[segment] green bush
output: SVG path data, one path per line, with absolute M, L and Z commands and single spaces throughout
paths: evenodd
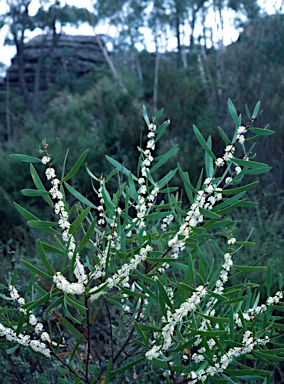
M 256 105 L 252 113 L 247 110 L 247 125 L 243 123 L 230 99 L 227 104 L 235 127 L 232 139 L 222 130 L 218 129 L 225 148 L 220 157 L 215 157 L 211 136 L 206 140 L 194 125 L 193 132 L 205 155 L 205 167 L 194 187 L 189 176 L 180 166 L 163 174 L 166 163 L 178 152 L 176 147 L 155 158 L 155 147 L 170 123 L 168 119 L 158 126 L 162 110 L 151 120 L 143 107 L 143 116 L 148 129 L 146 145 L 139 147 L 138 167 L 133 171 L 112 157 L 105 157 L 114 168 L 108 176 L 95 176 L 87 165 L 87 171 L 92 181 L 92 193 L 97 197 L 91 200 L 74 187 L 79 170 L 88 155 L 86 150 L 70 168 L 67 154 L 64 161 L 61 179 L 55 167 L 58 156 L 46 142 L 42 142 L 40 158 L 16 154 L 12 158 L 28 163 L 35 188 L 22 189 L 23 196 L 43 198 L 50 212 L 49 217 L 42 215 L 36 216 L 20 204 L 15 204 L 16 209 L 32 228 L 46 232 L 50 240 L 39 239 L 36 243 L 38 258 L 34 263 L 23 260 L 23 264 L 31 273 L 30 281 L 16 288 L 17 270 L 8 280 L 8 287 L 1 285 L 3 305 L 0 311 L 1 349 L 9 356 L 23 350 L 30 352 L 29 365 L 32 359 L 44 356 L 57 373 L 51 378 L 45 369 L 34 373 L 38 382 L 52 381 L 56 383 L 124 383 L 135 381 L 142 383 L 209 383 L 273 382 L 270 369 L 283 360 L 284 348 L 281 342 L 283 321 L 279 313 L 284 311 L 282 279 L 280 275 L 277 289 L 272 279 L 272 269 L 256 263 L 241 265 L 239 255 L 243 255 L 251 244 L 248 233 L 240 232 L 241 220 L 232 219 L 235 210 L 255 207 L 255 203 L 247 200 L 246 193 L 256 186 L 257 182 L 242 183 L 245 177 L 261 174 L 270 170 L 270 166 L 254 161 L 254 143 L 259 137 L 273 134 L 271 130 L 252 127 L 261 105 Z M 250 279 L 253 272 L 266 272 L 266 298 L 260 299 L 258 285 Z M 183 191 L 172 185 L 173 177 L 179 174 L 183 184 Z M 61 141 L 57 139 L 59 153 L 62 148 Z M 43 165 L 46 181 L 41 179 Z M 118 185 L 117 189 L 110 191 L 110 185 Z M 10 374 L 15 375 L 11 362 Z

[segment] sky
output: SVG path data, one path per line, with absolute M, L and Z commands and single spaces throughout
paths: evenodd
M 4 42 L 7 35 L 8 29 L 4 27 L 0 31 L 0 62 L 4 63 L 4 64 L 9 67 L 11 58 L 15 55 L 15 48 L 11 46 L 4 46 Z M 227 45 L 237 40 L 239 33 L 232 25 L 232 20 L 235 14 L 228 12 L 225 18 L 225 28 L 224 43 Z M 258 0 L 259 4 L 264 7 L 269 14 L 272 14 L 280 10 L 284 5 L 284 0 Z M 82 24 L 78 29 L 67 26 L 64 28 L 64 32 L 68 34 L 89 35 L 94 35 L 93 28 L 86 24 Z M 91 0 L 67 0 L 61 0 L 61 3 L 65 3 L 87 9 L 92 11 Z M 150 31 L 145 28 L 144 31 L 146 44 L 148 51 L 154 51 L 155 49 L 153 38 Z M 96 28 L 96 33 L 108 34 L 114 37 L 115 33 L 115 29 L 105 25 L 98 25 Z M 39 4 L 39 0 L 32 0 L 30 7 L 31 14 L 35 13 Z M 174 37 L 167 42 L 167 50 L 174 49 L 176 45 L 176 40 Z M 212 13 L 207 22 L 212 25 L 217 25 L 216 14 Z M 0 0 L 0 14 L 5 12 L 7 8 L 6 0 Z M 36 31 L 28 37 L 32 37 L 38 34 L 40 31 Z M 215 32 L 216 36 L 215 35 L 216 41 L 218 38 L 218 32 L 216 28 Z M 184 41 L 184 44 L 186 45 L 190 42 Z

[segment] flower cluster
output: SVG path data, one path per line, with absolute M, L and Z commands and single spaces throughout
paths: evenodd
M 105 209 L 104 205 L 104 201 L 102 193 L 102 191 L 104 184 L 104 179 L 102 178 L 100 178 L 100 186 L 98 191 L 98 195 L 100 203 L 98 207 L 99 215 L 98 225 L 101 226 L 103 226 L 105 223 L 104 209 Z
M 234 360 L 234 359 L 249 353 L 258 345 L 262 346 L 269 342 L 269 337 L 261 338 L 257 339 L 252 337 L 252 331 L 246 331 L 243 336 L 242 342 L 242 346 L 230 348 L 227 352 L 220 357 L 215 356 L 213 362 L 214 360 L 214 365 L 211 365 L 205 369 L 200 369 L 196 372 L 192 371 L 187 378 L 189 379 L 188 383 L 195 384 L 199 382 L 206 382 L 208 377 L 223 373 Z
M 93 293 L 91 297 L 92 301 L 96 300 L 105 293 L 103 288 L 108 288 L 109 290 L 116 286 L 118 286 L 124 279 L 129 277 L 130 273 L 137 268 L 137 267 L 141 262 L 146 260 L 148 253 L 153 250 L 152 246 L 148 245 L 141 248 L 138 254 L 133 257 L 128 264 L 123 264 L 122 266 L 113 276 L 108 278 L 105 283 L 95 287 L 90 290 L 90 293 Z
M 145 355 L 147 359 L 151 360 L 158 357 L 169 349 L 172 342 L 172 337 L 174 333 L 175 326 L 180 322 L 181 322 L 184 317 L 188 315 L 188 313 L 194 311 L 201 300 L 206 294 L 206 288 L 203 286 L 198 286 L 195 292 L 193 292 L 190 298 L 189 298 L 177 309 L 172 313 L 168 308 L 167 315 L 167 319 L 162 319 L 162 322 L 166 322 L 166 325 L 162 328 L 162 332 L 163 344 L 161 345 L 156 344 L 148 351 L 147 351 Z
M 12 328 L 6 327 L 0 323 L 0 336 L 5 336 L 7 340 L 11 342 L 15 342 L 23 346 L 30 347 L 35 351 L 40 353 L 48 357 L 50 356 L 50 349 L 46 346 L 45 342 L 51 343 L 49 334 L 43 330 L 43 324 L 38 322 L 35 316 L 31 312 L 29 315 L 29 325 L 34 328 L 35 334 L 39 335 L 40 339 L 31 340 L 30 335 L 26 335 L 22 333 L 17 334 Z M 21 306 L 25 304 L 25 299 L 20 296 L 16 288 L 12 285 L 7 285 L 10 293 L 10 297 L 15 301 Z M 25 314 L 27 314 L 27 310 L 20 307 L 19 310 Z
M 260 314 L 266 312 L 268 307 L 274 304 L 278 304 L 281 299 L 283 299 L 284 295 L 283 296 L 283 291 L 278 291 L 273 297 L 269 297 L 266 301 L 266 304 L 262 304 L 253 308 L 248 309 L 247 311 L 242 313 L 243 317 L 246 321 L 250 321 L 252 320 Z M 234 319 L 237 326 L 242 327 L 242 323 L 240 317 L 238 313 L 234 313 Z
M 151 207 L 157 196 L 159 189 L 157 185 L 154 187 L 149 195 L 147 195 L 147 189 L 146 182 L 148 175 L 150 171 L 150 167 L 154 159 L 152 153 L 155 148 L 155 137 L 157 128 L 155 124 L 152 123 L 147 126 L 149 131 L 147 137 L 148 137 L 148 141 L 146 145 L 146 150 L 143 151 L 144 158 L 141 164 L 141 176 L 138 180 L 139 189 L 138 190 L 138 202 L 135 208 L 137 212 L 136 218 L 133 221 L 136 223 L 139 230 L 145 228 L 145 224 L 144 217 L 146 215 L 147 209 Z
M 190 207 L 184 220 L 185 221 L 180 227 L 178 231 L 173 238 L 169 240 L 168 245 L 172 250 L 171 258 L 177 258 L 180 251 L 182 251 L 185 247 L 185 240 L 189 238 L 192 231 L 191 227 L 195 227 L 202 223 L 204 218 L 200 211 L 200 208 L 211 210 L 216 203 L 222 199 L 222 189 L 215 186 L 214 183 L 214 179 L 210 178 L 206 178 L 204 182 L 204 190 L 198 191 L 195 201 Z
M 160 227 L 162 231 L 166 231 L 167 228 L 174 219 L 174 215 L 170 214 L 170 215 L 164 218 L 163 217 L 163 222 Z
M 74 273 L 79 283 L 69 283 L 59 271 L 54 275 L 53 280 L 57 287 L 62 290 L 68 293 L 80 294 L 85 291 L 85 285 L 84 285 L 87 281 L 87 275 L 85 274 L 84 267 L 80 260 L 80 257 L 78 253 L 74 254 L 76 246 L 75 240 L 73 236 L 69 234 L 69 229 L 71 225 L 69 221 L 69 215 L 65 208 L 65 206 L 62 192 L 59 190 L 60 180 L 56 177 L 56 173 L 54 168 L 52 168 L 51 159 L 45 149 L 45 155 L 41 160 L 43 164 L 48 164 L 48 167 L 45 172 L 46 177 L 50 182 L 52 184 L 52 188 L 50 190 L 51 197 L 54 201 L 54 208 L 55 214 L 59 216 L 58 224 L 62 230 L 62 237 L 63 241 L 67 244 L 68 250 L 68 256 L 71 260 L 75 255 Z
M 147 149 L 143 152 L 145 157 L 143 161 L 142 162 L 141 169 L 142 177 L 147 178 L 147 172 L 149 172 L 149 168 L 153 160 L 152 152 L 151 151 L 155 150 L 155 140 L 156 130 L 157 128 L 155 124 L 152 123 L 148 125 L 148 129 L 149 131 L 147 136 L 149 140 L 148 141 L 146 145 Z

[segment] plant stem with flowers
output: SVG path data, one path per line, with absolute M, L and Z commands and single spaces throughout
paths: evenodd
M 145 108 L 143 114 L 147 129 L 147 142 L 144 149 L 139 147 L 140 156 L 136 175 L 114 159 L 106 157 L 115 169 L 110 175 L 97 177 L 87 167 L 87 172 L 98 187 L 93 188 L 95 196 L 92 202 L 69 184 L 68 180 L 75 176 L 87 156 L 85 151 L 66 175 L 59 180 L 46 142 L 42 142 L 41 159 L 23 155 L 11 155 L 16 159 L 46 165 L 44 184 L 32 164 L 31 171 L 36 189 L 22 191 L 25 196 L 42 196 L 54 210 L 56 222 L 42 221 L 19 205 L 15 206 L 30 226 L 44 230 L 53 235 L 50 245 L 38 240 L 40 263 L 35 266 L 24 260 L 24 265 L 47 282 L 51 288 L 47 291 L 35 284 L 36 297 L 30 298 L 28 292 L 22 298 L 15 287 L 16 276 L 9 283 L 10 296 L 17 305 L 12 311 L 18 322 L 11 321 L 4 309 L 0 314 L 0 334 L 6 344 L 21 345 L 45 356 L 59 361 L 69 382 L 110 383 L 138 380 L 142 382 L 173 383 L 235 382 L 263 378 L 263 383 L 270 374 L 263 363 L 272 365 L 284 357 L 284 348 L 278 339 L 284 326 L 274 309 L 284 310 L 282 282 L 277 293 L 260 303 L 257 294 L 248 294 L 257 287 L 245 277 L 241 284 L 232 287 L 230 280 L 232 274 L 258 271 L 266 268 L 254 265 L 242 266 L 235 263 L 237 252 L 245 252 L 244 248 L 249 242 L 238 239 L 236 222 L 228 218 L 228 214 L 239 207 L 250 207 L 255 205 L 246 199 L 246 192 L 255 186 L 256 182 L 244 184 L 245 175 L 256 175 L 269 171 L 270 167 L 252 160 L 254 153 L 254 140 L 274 133 L 266 127 L 262 129 L 253 126 L 259 111 L 259 102 L 251 115 L 247 113 L 248 123 L 244 126 L 230 99 L 228 107 L 235 126 L 235 133 L 231 140 L 220 127 L 219 132 L 224 143 L 224 152 L 219 158 L 214 154 L 211 139 L 206 140 L 195 125 L 192 130 L 205 153 L 205 176 L 201 175 L 196 186 L 192 185 L 188 174 L 179 166 L 158 179 L 156 171 L 178 152 L 176 147 L 161 156 L 155 157 L 155 149 L 170 121 L 158 125 L 162 110 L 150 121 Z M 179 201 L 176 196 L 177 188 L 171 185 L 172 179 L 178 172 L 183 183 L 187 202 Z M 52 314 L 55 321 L 45 324 L 39 323 L 32 311 L 43 306 L 45 312 Z M 108 183 L 118 173 L 119 185 L 116 192 L 108 191 Z M 214 269 L 211 261 L 217 254 L 222 255 L 223 261 Z M 77 205 L 69 208 L 68 193 L 77 199 Z M 53 253 L 59 255 L 64 262 L 63 266 L 52 257 Z M 249 362 L 252 357 L 256 362 L 253 368 Z M 60 344 L 65 332 L 65 343 Z M 268 272 L 267 285 L 271 284 Z

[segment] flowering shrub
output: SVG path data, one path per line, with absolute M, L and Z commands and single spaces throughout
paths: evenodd
M 50 245 L 38 239 L 37 245 L 39 258 L 37 266 L 23 260 L 24 265 L 33 273 L 26 292 L 17 292 L 15 273 L 2 297 L 8 302 L 0 313 L 0 335 L 4 346 L 12 353 L 21 345 L 54 361 L 57 365 L 62 382 L 87 383 L 157 382 L 172 383 L 236 383 L 257 380 L 268 384 L 272 366 L 283 359 L 284 349 L 278 339 L 284 326 L 276 311 L 284 311 L 282 280 L 279 278 L 279 292 L 271 293 L 271 269 L 267 268 L 266 288 L 268 297 L 261 305 L 256 285 L 245 275 L 243 283 L 236 286 L 230 285 L 230 277 L 235 274 L 249 273 L 266 269 L 257 265 L 241 266 L 237 264 L 237 252 L 245 252 L 244 247 L 250 245 L 249 239 L 237 239 L 237 223 L 229 218 L 229 213 L 236 208 L 256 206 L 244 196 L 257 182 L 243 184 L 244 176 L 264 173 L 270 169 L 268 165 L 253 161 L 255 141 L 261 136 L 273 134 L 272 130 L 252 127 L 259 111 L 259 102 L 251 115 L 246 107 L 248 123 L 243 125 L 230 99 L 227 103 L 236 129 L 232 139 L 219 127 L 219 132 L 224 143 L 224 153 L 217 158 L 213 152 L 211 138 L 205 139 L 195 125 L 192 130 L 205 153 L 205 175 L 201 174 L 196 187 L 192 185 L 188 174 L 179 166 L 156 181 L 155 174 L 177 151 L 176 146 L 163 156 L 155 157 L 155 148 L 170 122 L 166 121 L 158 126 L 162 110 L 150 121 L 144 107 L 143 114 L 148 130 L 146 148 L 138 148 L 140 156 L 136 175 L 114 159 L 106 157 L 115 168 L 107 177 L 96 177 L 87 166 L 98 206 L 68 183 L 84 162 L 88 152 L 84 152 L 68 173 L 60 178 L 55 167 L 56 159 L 50 155 L 47 143 L 43 140 L 40 159 L 24 155 L 10 155 L 16 159 L 45 167 L 44 176 L 46 180 L 42 180 L 34 166 L 30 164 L 31 173 L 36 189 L 25 189 L 21 192 L 27 196 L 41 196 L 50 206 L 54 220 L 45 222 L 17 204 L 14 205 L 31 227 L 42 229 L 51 235 Z M 170 184 L 177 172 L 183 181 L 185 196 Z M 118 190 L 113 192 L 108 191 L 109 180 L 118 176 Z M 223 262 L 214 266 L 215 255 L 221 255 Z M 76 205 L 69 206 L 70 196 L 76 199 Z M 66 156 L 63 169 L 65 174 Z

